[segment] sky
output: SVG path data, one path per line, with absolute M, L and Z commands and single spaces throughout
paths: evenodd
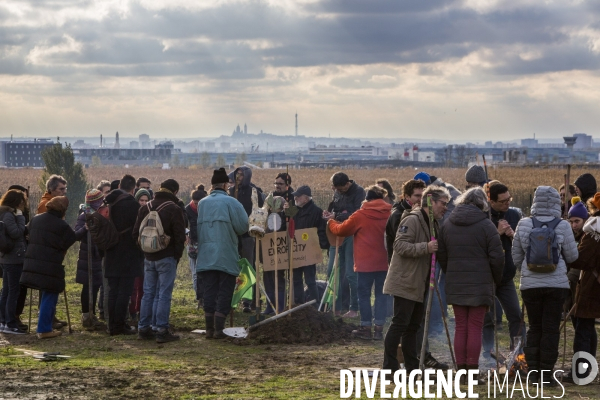
M 231 134 L 236 125 L 247 123 L 249 132 L 267 132 L 282 135 L 294 134 L 294 116 L 297 111 L 300 135 L 363 138 L 412 138 L 478 141 L 524 138 L 555 139 L 581 131 L 595 136 L 600 125 L 600 2 L 585 1 L 415 0 L 196 0 L 1 0 L 0 5 L 0 136 L 112 136 L 117 131 L 126 138 L 146 133 L 152 136 L 200 138 Z

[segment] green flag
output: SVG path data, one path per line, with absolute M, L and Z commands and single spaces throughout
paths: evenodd
M 329 311 L 333 308 L 334 286 L 334 279 L 335 275 L 336 274 L 332 273 L 329 278 L 326 292 L 324 293 L 324 297 L 323 304 L 328 306 Z M 334 271 L 338 271 L 339 269 L 334 267 Z M 338 284 L 339 286 L 339 281 Z
M 252 286 L 256 283 L 255 272 L 253 268 L 247 259 L 243 258 L 238 261 L 238 265 L 242 268 L 241 269 L 240 273 L 236 280 L 236 284 L 233 295 L 232 300 L 231 306 L 235 308 L 242 299 L 252 300 Z

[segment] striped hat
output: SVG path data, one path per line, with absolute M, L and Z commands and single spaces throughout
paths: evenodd
M 91 189 L 86 192 L 85 201 L 90 207 L 94 209 L 98 209 L 102 204 L 103 203 L 104 195 L 101 190 L 95 189 Z

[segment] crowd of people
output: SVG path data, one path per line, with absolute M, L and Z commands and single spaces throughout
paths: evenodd
M 596 357 L 597 339 L 595 323 L 600 316 L 600 222 L 600 198 L 593 175 L 585 173 L 568 187 L 538 186 L 533 197 L 530 217 L 524 217 L 520 209 L 512 207 L 508 184 L 489 180 L 483 167 L 474 165 L 465 172 L 465 191 L 423 171 L 403 184 L 397 200 L 390 182 L 383 178 L 364 188 L 340 171 L 331 176 L 332 200 L 324 211 L 313 201 L 311 188 L 305 184 L 294 190 L 288 172 L 275 175 L 272 195 L 283 199 L 285 207 L 278 211 L 280 223 L 273 230 L 317 228 L 320 249 L 329 252 L 327 276 L 338 270 L 339 290 L 335 308 L 337 316 L 360 319 L 360 326 L 352 332 L 354 338 L 384 341 L 383 368 L 394 371 L 401 368 L 397 353 L 400 343 L 407 372 L 423 366 L 438 369 L 448 369 L 430 353 L 424 327 L 432 268 L 441 300 L 432 302 L 430 335 L 440 332 L 448 304 L 452 306 L 455 320 L 454 347 L 458 369 L 478 369 L 481 354 L 486 362 L 504 357 L 494 351 L 494 330 L 498 323 L 498 308 L 507 318 L 512 351 L 520 337 L 529 369 L 553 369 L 558 357 L 561 319 L 569 315 L 575 330 L 574 351 L 585 351 Z M 126 175 L 115 181 L 101 181 L 95 189 L 88 190 L 74 228 L 63 220 L 69 204 L 66 179 L 56 175 L 50 176 L 35 216 L 31 216 L 27 189 L 18 185 L 11 186 L 0 199 L 0 261 L 3 281 L 0 302 L 0 331 L 6 334 L 27 334 L 27 327 L 21 320 L 28 289 L 41 291 L 37 335 L 41 340 L 58 336 L 64 323 L 54 318 L 58 297 L 65 287 L 64 253 L 77 241 L 81 241 L 75 280 L 81 287 L 81 319 L 84 329 L 106 331 L 111 335 L 136 335 L 140 339 L 164 343 L 180 339 L 169 325 L 171 299 L 178 265 L 186 249 L 198 308 L 203 307 L 207 339 L 222 339 L 243 257 L 256 268 L 256 239 L 248 233 L 251 211 L 264 205 L 266 194 L 252 182 L 252 170 L 244 165 L 229 173 L 222 168 L 214 171 L 209 190 L 198 184 L 186 205 L 179 198 L 179 182 L 168 178 L 153 192 L 150 180 Z M 289 278 L 284 269 L 263 272 L 265 315 L 272 315 L 292 306 L 285 294 L 286 280 L 293 289 L 295 306 L 323 295 L 317 287 L 316 264 L 297 268 Z M 252 298 L 242 302 L 243 312 L 252 313 L 261 302 L 253 288 Z M 518 270 L 522 308 L 514 281 Z M 292 217 L 285 212 L 290 206 L 298 209 Z M 389 315 L 392 321 L 386 333 L 383 328 Z M 117 238 L 110 244 L 109 233 Z

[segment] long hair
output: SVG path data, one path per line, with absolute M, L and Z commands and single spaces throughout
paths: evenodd
M 4 194 L 0 200 L 0 205 L 10 207 L 16 210 L 24 201 L 26 205 L 26 200 L 25 195 L 22 191 L 14 189 L 10 189 Z

